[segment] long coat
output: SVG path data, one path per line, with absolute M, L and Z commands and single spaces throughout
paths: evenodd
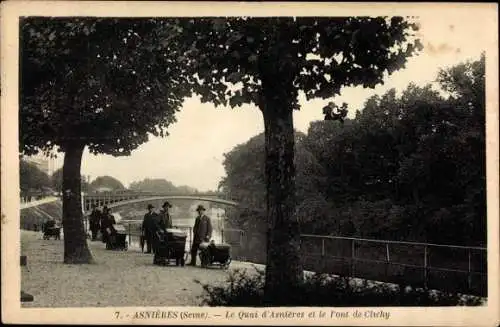
M 116 224 L 116 222 L 114 216 L 108 213 L 106 214 L 102 214 L 101 219 L 100 226 L 102 230 L 103 230 L 107 228 L 111 228 L 112 226 L 112 225 Z
M 100 227 L 102 213 L 99 210 L 95 209 L 91 212 L 89 221 L 90 229 L 94 230 L 98 230 Z
M 199 217 L 196 218 L 195 223 L 193 229 L 193 242 L 196 243 L 200 243 L 204 241 L 208 241 L 211 239 L 212 235 L 212 227 L 211 220 L 208 216 L 204 215 L 201 218 Z
M 159 227 L 159 228 L 164 229 L 168 228 L 172 228 L 172 220 L 170 214 L 165 210 L 161 210 L 157 218 L 157 223 Z
M 157 216 L 157 214 L 153 212 L 149 213 L 149 212 L 145 214 L 141 229 L 143 234 L 147 239 L 151 239 L 156 229 L 155 222 L 155 216 Z

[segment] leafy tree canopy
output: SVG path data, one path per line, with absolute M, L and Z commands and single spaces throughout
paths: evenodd
M 216 105 L 229 103 L 232 107 L 240 106 L 244 103 L 253 103 L 262 108 L 266 105 L 262 92 L 278 92 L 275 96 L 282 96 L 284 90 L 287 96 L 280 101 L 290 102 L 290 108 L 298 109 L 297 96 L 299 90 L 303 91 L 308 99 L 316 97 L 327 98 L 340 93 L 340 87 L 361 85 L 365 87 L 372 87 L 383 82 L 383 77 L 404 66 L 407 58 L 422 48 L 415 36 L 418 26 L 400 17 L 278 17 L 264 18 L 234 17 L 232 18 L 200 18 L 178 21 L 191 40 L 186 43 L 191 45 L 186 54 L 197 67 L 197 79 L 200 85 L 194 90 L 202 94 L 202 100 L 212 102 Z M 271 79 L 279 75 L 281 79 Z
M 39 169 L 35 164 L 26 161 L 22 159 L 20 161 L 20 188 L 22 193 L 27 192 L 31 190 L 41 190 L 45 188 L 49 188 L 51 186 L 49 178 L 47 174 Z
M 175 121 L 174 114 L 182 105 L 184 97 L 190 94 L 183 79 L 183 66 L 176 64 L 178 54 L 173 40 L 169 36 L 173 27 L 161 20 L 149 19 L 69 18 L 50 18 L 30 17 L 21 20 L 21 70 L 20 143 L 21 151 L 30 154 L 40 150 L 47 151 L 57 147 L 63 150 L 74 142 L 87 145 L 91 153 L 105 153 L 115 155 L 127 155 L 139 145 L 148 140 L 148 133 L 162 136 L 167 134 L 166 128 Z
M 113 177 L 109 176 L 100 176 L 90 183 L 90 187 L 95 190 L 97 190 L 100 188 L 107 188 L 113 191 L 116 190 L 124 190 L 125 188 L 123 184 L 117 179 Z
M 122 18 L 28 17 L 20 21 L 20 152 L 29 154 L 56 149 L 65 153 L 62 188 L 63 192 L 64 263 L 91 263 L 93 259 L 86 242 L 80 204 L 81 180 L 81 157 L 86 146 L 91 153 L 104 153 L 116 156 L 129 154 L 141 144 L 147 141 L 149 134 L 163 136 L 167 134 L 167 127 L 175 121 L 174 113 L 182 106 L 184 97 L 191 95 L 183 73 L 186 66 L 179 64 L 176 40 L 171 37 L 175 31 L 175 26 L 163 20 L 142 18 L 134 19 Z
M 159 193 L 168 194 L 193 194 L 198 192 L 197 189 L 187 186 L 176 186 L 171 182 L 165 179 L 155 179 L 147 178 L 141 181 L 132 182 L 129 187 L 130 190 L 138 191 Z
M 264 134 L 262 133 L 253 137 L 246 142 L 235 147 L 230 151 L 224 154 L 223 164 L 227 175 L 222 179 L 219 185 L 221 190 L 231 198 L 239 202 L 239 209 L 244 211 L 243 217 L 250 216 L 248 222 L 236 221 L 239 217 L 234 217 L 235 221 L 230 222 L 234 226 L 247 229 L 260 230 L 265 226 L 266 208 L 265 156 Z M 322 168 L 317 162 L 315 157 L 304 144 L 305 134 L 296 131 L 295 138 L 295 164 L 297 168 L 297 203 L 302 204 L 299 211 L 305 222 L 308 218 L 308 213 L 303 212 L 314 207 L 314 201 L 321 201 L 320 187 L 324 173 Z
M 435 90 L 429 85 L 421 87 L 411 84 L 398 95 L 393 88 L 384 94 L 368 98 L 354 119 L 348 119 L 342 127 L 339 123 L 320 121 L 311 123 L 307 135 L 296 133 L 295 164 L 297 168 L 297 213 L 302 222 L 301 231 L 307 233 L 329 234 L 399 240 L 408 240 L 467 245 L 484 245 L 486 238 L 486 207 L 484 105 L 484 55 L 478 60 L 458 65 L 440 72 L 441 86 L 446 93 Z M 247 229 L 255 221 L 265 222 L 265 193 L 263 136 L 262 134 L 234 148 L 226 154 L 224 164 L 227 175 L 221 183 L 222 189 L 240 200 L 242 205 L 251 207 L 251 211 L 238 217 L 237 227 Z M 469 76 L 474 76 L 475 82 L 471 83 Z

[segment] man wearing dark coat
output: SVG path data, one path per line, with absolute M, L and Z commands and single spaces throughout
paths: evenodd
M 145 214 L 142 225 L 141 229 L 143 238 L 146 243 L 147 247 L 146 253 L 151 253 L 152 251 L 152 244 L 154 240 L 156 230 L 155 221 L 157 218 L 157 214 L 153 211 L 154 207 L 152 204 L 148 204 L 147 208 L 149 212 Z
M 172 227 L 172 221 L 170 215 L 168 211 L 172 206 L 167 200 L 162 206 L 162 208 L 159 213 L 153 216 L 154 232 L 152 242 L 152 248 L 155 255 L 154 262 L 157 262 L 158 249 L 161 241 L 166 241 L 167 233 L 167 229 Z
M 105 205 L 103 208 L 103 213 L 102 213 L 100 226 L 103 239 L 101 240 L 105 243 L 107 242 L 109 235 L 110 237 L 110 232 L 116 222 L 114 217 L 111 213 L 109 208 Z
M 172 221 L 171 217 L 169 213 L 169 208 L 173 207 L 172 206 L 167 200 L 162 206 L 162 208 L 156 218 L 156 221 L 157 229 L 162 230 L 164 230 L 168 228 L 172 228 Z
M 102 214 L 96 205 L 94 205 L 92 212 L 91 211 L 89 222 L 90 228 L 92 235 L 92 241 L 95 241 L 97 238 L 97 234 L 100 228 L 101 218 Z
M 202 242 L 209 242 L 212 236 L 212 226 L 210 218 L 204 214 L 206 210 L 203 205 L 199 205 L 196 210 L 198 214 L 193 229 L 193 241 L 191 249 L 191 262 L 188 264 L 194 266 L 196 265 L 196 259 L 199 246 Z

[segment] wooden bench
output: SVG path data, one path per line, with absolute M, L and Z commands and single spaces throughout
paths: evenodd
M 21 300 L 21 302 L 30 302 L 34 301 L 34 296 L 25 292 L 21 290 L 20 296 Z M 20 257 L 20 265 L 23 266 L 27 266 L 27 257 L 28 256 L 22 255 Z

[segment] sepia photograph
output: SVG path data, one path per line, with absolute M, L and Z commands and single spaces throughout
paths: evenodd
M 498 241 L 498 6 L 486 4 L 444 4 L 426 12 L 426 5 L 390 10 L 368 4 L 339 11 L 335 4 L 318 4 L 315 11 L 299 10 L 299 2 L 267 12 L 256 4 L 185 3 L 184 7 L 159 3 L 122 2 L 124 7 L 95 1 L 93 9 L 74 3 L 52 4 L 25 11 L 9 0 L 2 9 L 2 147 L 2 257 L 9 251 L 9 276 L 4 270 L 7 261 L 2 259 L 2 286 L 10 286 L 1 296 L 19 316 L 9 315 L 11 322 L 59 309 L 102 309 L 103 321 L 77 310 L 93 323 L 214 324 L 389 324 L 408 307 L 442 314 L 434 322 L 456 325 L 477 321 L 461 315 L 474 315 L 482 325 L 498 325 Z M 9 10 L 17 16 L 6 20 Z

